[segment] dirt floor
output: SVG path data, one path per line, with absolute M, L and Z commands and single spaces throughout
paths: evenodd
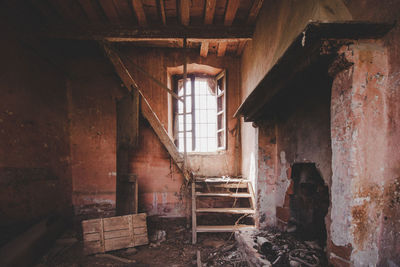
M 83 254 L 83 245 L 81 233 L 71 230 L 67 231 L 59 238 L 51 249 L 39 261 L 36 267 L 51 266 L 177 266 L 197 266 L 196 257 L 197 250 L 200 251 L 203 266 L 248 266 L 237 250 L 233 234 L 227 233 L 202 233 L 198 234 L 198 241 L 196 245 L 191 245 L 191 230 L 186 228 L 186 219 L 148 218 L 148 230 L 150 242 L 151 244 L 107 253 L 107 255 L 113 255 L 121 258 L 126 262 L 123 262 L 111 256 L 97 255 L 91 255 L 87 256 Z

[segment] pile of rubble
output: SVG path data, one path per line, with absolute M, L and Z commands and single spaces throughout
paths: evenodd
M 327 266 L 327 262 L 325 253 L 316 242 L 308 241 L 301 241 L 289 233 L 279 231 L 275 229 L 267 229 L 269 230 L 259 231 L 255 230 L 250 232 L 240 232 L 236 237 L 241 245 L 242 250 L 247 256 L 247 260 L 253 264 L 264 266 L 275 266 L 310 267 Z

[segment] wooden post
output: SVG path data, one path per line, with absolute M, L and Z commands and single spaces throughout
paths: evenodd
M 196 188 L 195 181 L 193 178 L 192 183 L 192 221 L 192 244 L 196 244 L 197 240 L 197 227 L 196 208 Z

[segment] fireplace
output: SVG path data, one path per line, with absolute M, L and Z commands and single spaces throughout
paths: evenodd
M 316 241 L 322 247 L 324 247 L 326 243 L 326 234 L 325 217 L 328 212 L 329 204 L 329 190 L 316 167 L 314 163 L 295 163 L 292 167 L 291 179 L 292 181 L 292 187 L 289 204 L 290 213 L 290 217 L 288 222 L 286 231 L 292 233 L 302 240 L 309 241 Z

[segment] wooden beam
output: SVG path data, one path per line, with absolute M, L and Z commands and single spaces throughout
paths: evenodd
M 114 5 L 113 1 L 107 0 L 99 0 L 99 2 L 103 10 L 107 17 L 110 22 L 115 24 L 119 23 L 119 18 L 118 13 Z
M 239 41 L 239 44 L 236 52 L 239 57 L 243 52 L 244 48 L 246 47 L 247 41 Z
M 227 42 L 223 41 L 221 42 L 219 42 L 217 54 L 218 57 L 223 57 L 225 54 L 227 46 Z
M 133 88 L 138 88 L 138 86 L 132 77 L 122 61 L 117 53 L 106 44 L 101 42 L 100 45 L 102 47 L 106 54 L 109 59 L 113 65 L 117 73 L 121 79 L 123 83 L 128 90 L 128 91 L 132 91 Z
M 95 27 L 87 25 L 87 27 L 83 26 L 74 28 L 56 28 L 49 30 L 47 29 L 40 34 L 45 37 L 64 39 L 93 40 L 127 41 L 142 40 L 174 40 L 186 37 L 188 42 L 217 41 L 224 40 L 228 41 L 251 40 L 252 38 L 253 31 L 252 27 L 242 27 L 210 26 L 192 26 L 184 27 L 180 26 L 144 28 L 145 27 L 119 27 L 111 26 Z
M 254 24 L 260 10 L 264 1 L 265 0 L 254 0 L 253 4 L 250 10 L 247 20 L 247 24 L 250 25 Z
M 132 0 L 132 5 L 135 12 L 136 16 L 138 20 L 138 24 L 141 26 L 146 26 L 147 24 L 147 20 L 145 12 L 143 6 L 142 0 Z
M 207 41 L 205 41 L 201 43 L 200 54 L 203 57 L 207 57 L 208 53 L 209 46 L 209 42 Z
M 236 15 L 240 2 L 240 0 L 229 0 L 227 4 L 226 10 L 225 12 L 224 25 L 227 26 L 231 26 Z
M 91 0 L 79 0 L 79 2 L 82 8 L 86 14 L 90 21 L 101 21 L 102 19 L 101 15 L 100 15 L 94 7 Z
M 166 25 L 166 20 L 165 5 L 164 0 L 158 0 L 158 6 L 160 14 L 161 22 L 162 20 L 163 25 Z
M 180 11 L 179 16 L 180 14 L 180 21 L 182 25 L 187 26 L 189 25 L 190 21 L 190 1 L 188 0 L 180 0 L 179 3 Z
M 206 0 L 205 7 L 204 23 L 205 25 L 209 25 L 213 24 L 214 17 L 216 4 L 216 0 Z

